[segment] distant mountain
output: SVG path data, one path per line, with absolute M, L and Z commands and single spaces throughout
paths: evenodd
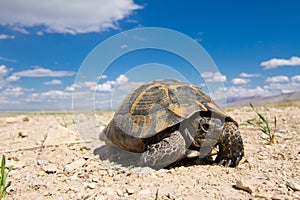
M 300 100 L 300 91 L 296 91 L 298 92 L 284 93 L 283 93 L 275 95 L 263 97 L 254 97 L 243 99 L 230 99 L 228 102 L 227 106 L 234 107 L 244 106 L 248 106 L 250 102 L 251 103 L 254 103 L 253 104 L 258 106 L 262 105 L 271 104 L 283 103 L 287 102 Z

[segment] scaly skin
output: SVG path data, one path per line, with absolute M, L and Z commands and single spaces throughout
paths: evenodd
M 242 138 L 237 126 L 232 122 L 225 122 L 225 123 L 221 137 L 220 135 L 219 150 L 218 155 L 216 161 L 221 165 L 234 167 L 237 166 L 244 155 L 244 151 Z

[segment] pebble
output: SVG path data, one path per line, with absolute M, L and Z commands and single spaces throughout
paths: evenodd
M 293 195 L 294 199 L 300 199 L 300 194 L 298 193 L 299 194 L 296 193 L 294 194 Z
M 48 174 L 56 173 L 57 171 L 57 166 L 54 164 L 50 163 L 50 164 L 45 165 L 42 167 L 43 171 L 47 173 Z
M 115 190 L 111 188 L 105 188 L 105 190 L 103 192 L 104 195 L 113 196 L 116 194 Z
M 123 196 L 124 195 L 122 191 L 120 190 L 116 190 L 118 196 Z
M 95 189 L 96 188 L 96 184 L 94 183 L 89 183 L 88 182 L 87 187 L 91 189 Z
M 23 131 L 19 131 L 18 133 L 18 137 L 23 138 L 28 137 L 28 133 Z
M 160 199 L 164 197 L 168 197 L 172 196 L 174 192 L 176 189 L 174 185 L 165 185 L 161 186 L 158 190 L 158 198 Z
M 279 200 L 286 199 L 285 196 L 281 195 L 275 195 L 270 198 L 273 200 Z
M 43 160 L 37 160 L 37 165 L 43 165 L 47 164 L 47 161 Z
M 287 181 L 286 184 L 286 186 L 294 191 L 300 191 L 300 185 L 292 181 Z
M 235 188 L 243 190 L 251 194 L 253 191 L 253 189 L 242 181 L 243 180 L 237 180 L 235 186 Z
M 140 196 L 144 195 L 147 196 L 145 195 L 150 195 L 151 193 L 150 189 L 144 189 L 146 190 L 142 190 L 138 192 L 138 195 L 142 195 Z
M 4 122 L 8 124 L 22 122 L 28 122 L 29 120 L 29 118 L 28 117 L 24 115 L 19 115 L 21 116 L 13 117 L 9 117 L 4 120 Z
M 98 183 L 99 182 L 99 178 L 97 177 L 93 177 L 92 180 L 93 182 Z
M 28 117 L 26 116 L 22 116 L 22 121 L 25 122 L 29 122 L 30 121 Z
M 136 192 L 135 191 L 133 188 L 127 188 L 126 191 L 130 196 L 132 194 Z
M 17 170 L 21 169 L 26 165 L 24 163 L 20 161 L 8 160 L 7 162 L 7 166 L 12 166 L 14 170 Z
M 86 162 L 83 158 L 81 158 L 69 164 L 64 167 L 64 171 L 65 173 L 69 173 L 73 172 L 77 169 L 83 166 Z

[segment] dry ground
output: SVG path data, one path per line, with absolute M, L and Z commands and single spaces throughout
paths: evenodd
M 285 186 L 288 181 L 300 184 L 300 104 L 284 107 L 274 106 L 262 107 L 258 109 L 263 113 L 273 122 L 273 117 L 277 116 L 278 131 L 275 144 L 271 146 L 266 144 L 266 140 L 262 139 L 261 134 L 257 129 L 246 124 L 247 120 L 256 117 L 249 107 L 228 109 L 227 113 L 239 122 L 245 146 L 245 156 L 237 168 L 228 168 L 212 165 L 203 165 L 181 166 L 168 169 L 155 170 L 148 168 L 126 168 L 107 161 L 101 161 L 98 156 L 93 155 L 93 148 L 101 143 L 90 141 L 85 143 L 78 139 L 73 113 L 0 113 L 0 155 L 5 154 L 7 158 L 7 165 L 13 165 L 15 169 L 9 174 L 8 181 L 12 182 L 4 199 L 53 199 L 57 200 L 68 199 L 205 199 L 300 199 L 300 191 L 295 191 Z M 97 113 L 97 124 L 94 125 L 96 132 L 101 131 L 103 124 L 107 124 L 111 116 L 110 112 Z M 251 194 L 243 190 L 238 190 L 233 186 L 240 180 L 254 191 Z M 95 133 L 92 139 L 98 141 L 98 133 Z M 82 120 L 86 116 L 79 116 Z

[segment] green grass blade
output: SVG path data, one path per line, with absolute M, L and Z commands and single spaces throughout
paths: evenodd
M 275 115 L 274 120 L 274 135 L 277 129 L 277 120 Z
M 249 103 L 251 108 L 252 108 L 254 112 L 258 115 L 259 119 L 258 122 L 254 122 L 254 120 L 252 119 L 247 121 L 247 123 L 256 127 L 259 128 L 260 131 L 268 136 L 268 140 L 270 145 L 274 144 L 275 142 L 275 131 L 276 133 L 277 127 L 277 120 L 275 116 L 274 119 L 274 134 L 272 131 L 271 133 L 271 128 L 270 124 L 268 120 L 264 115 L 259 112 L 258 111 L 252 103 Z M 265 137 L 264 139 L 266 139 Z
M 247 122 L 249 125 L 256 126 L 256 124 L 250 120 L 247 121 Z
M 266 118 L 261 114 L 257 112 L 257 114 L 259 117 L 263 122 L 266 126 L 266 129 L 270 132 L 271 131 L 270 128 L 269 123 L 267 119 L 268 118 Z
M 251 103 L 249 103 L 252 109 L 255 111 L 255 108 L 253 104 Z
M 0 185 L 2 186 L 6 183 L 4 182 L 5 176 L 5 166 L 6 164 L 5 157 L 3 154 L 1 164 L 1 181 Z
M 269 135 L 268 131 L 266 129 L 260 128 L 261 132 L 262 132 L 267 135 Z

